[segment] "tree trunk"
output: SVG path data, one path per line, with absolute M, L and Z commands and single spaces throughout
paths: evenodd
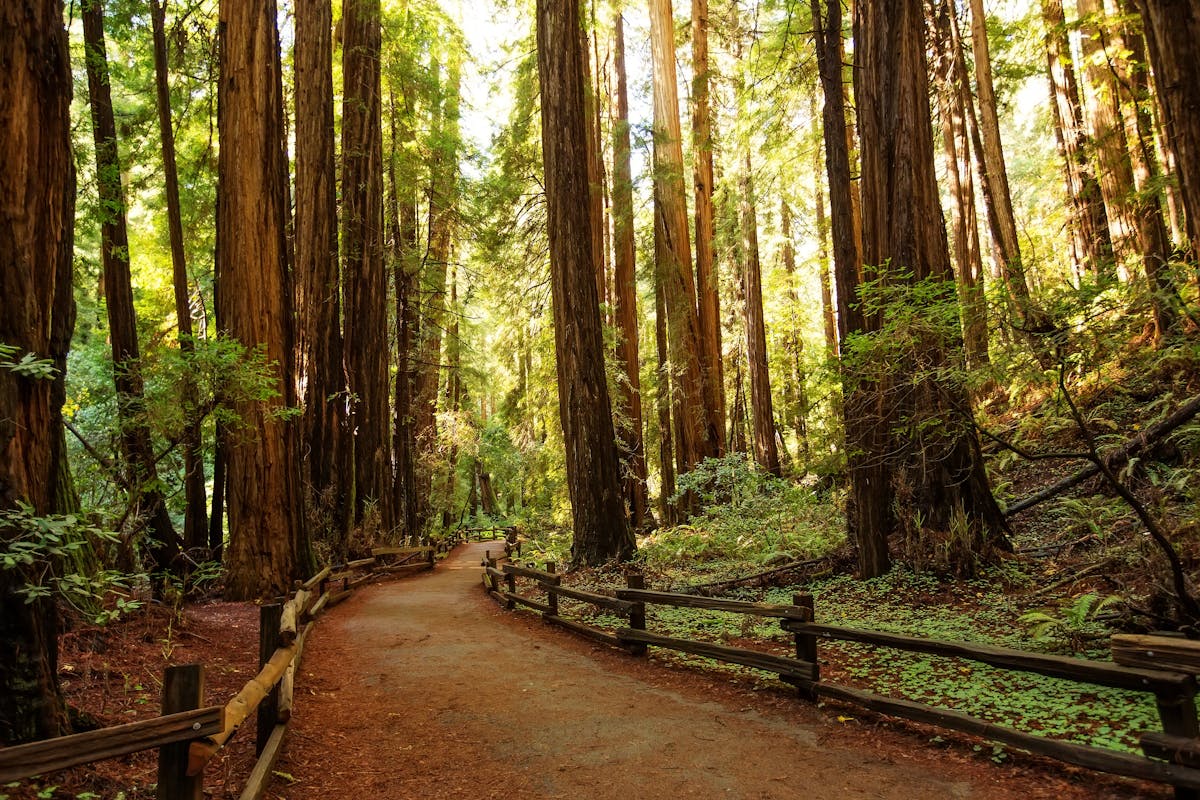
M 747 346 L 747 359 L 751 390 L 754 454 L 756 463 L 772 475 L 781 475 L 776 438 L 767 353 L 762 298 L 761 266 L 758 243 L 756 203 L 751 159 L 748 149 L 744 155 L 743 173 L 741 183 L 741 221 L 744 256 L 745 303 L 743 307 Z
M 446 278 L 452 240 L 457 200 L 456 195 L 460 68 L 457 55 L 452 53 L 447 69 L 444 98 L 433 110 L 434 149 L 432 154 L 428 217 L 428 242 L 421 289 L 423 312 L 419 326 L 420 336 L 417 349 L 419 362 L 414 392 L 415 448 L 417 452 L 431 452 L 437 445 L 436 408 L 442 358 L 442 331 L 444 327 Z M 423 530 L 430 517 L 429 499 L 432 487 L 432 475 L 422 463 L 417 473 L 418 527 Z
M 1138 244 L 1152 312 L 1154 342 L 1179 331 L 1183 304 L 1172 278 L 1169 266 L 1173 251 L 1166 226 L 1166 216 L 1161 193 L 1161 170 L 1152 144 L 1153 128 L 1150 112 L 1151 98 L 1147 71 L 1144 38 L 1125 21 L 1117 24 L 1106 46 L 1120 55 L 1112 60 L 1120 92 L 1120 107 L 1127 141 L 1130 146 L 1130 160 L 1136 193 L 1131 201 L 1137 217 Z M 1121 2 L 1125 20 L 1136 19 L 1136 10 Z
M 956 35 L 954 9 L 947 0 L 939 0 L 931 9 L 934 33 L 935 73 L 943 137 L 945 171 L 949 190 L 958 294 L 962 310 L 964 347 L 968 369 L 979 369 L 989 362 L 986 305 L 982 264 L 966 107 L 971 102 L 960 38 Z
M 604 343 L 595 281 L 590 210 L 577 202 L 588 192 L 587 147 L 588 124 L 584 111 L 585 79 L 582 54 L 578 50 L 580 23 L 577 0 L 537 0 L 537 52 L 542 124 L 542 144 L 547 204 L 559 406 L 566 456 L 565 463 L 574 527 L 573 562 L 590 566 L 631 556 L 636 546 L 625 517 L 618 473 L 619 465 L 604 366 Z
M 1057 328 L 1046 312 L 1033 301 L 1022 258 L 1000 133 L 990 58 L 983 0 L 970 0 L 974 69 L 978 99 L 978 118 L 973 107 L 967 104 L 968 124 L 974 123 L 981 193 L 985 202 L 998 271 L 1011 298 L 1023 333 L 1034 356 L 1044 368 L 1053 367 L 1056 363 L 1050 336 Z M 951 35 L 958 39 L 957 17 L 951 16 Z
M 615 17 L 614 63 L 616 84 L 613 132 L 613 200 L 615 315 L 618 334 L 618 359 L 624 372 L 622 406 L 625 412 L 619 434 L 625 450 L 625 495 L 632 527 L 636 530 L 646 526 L 648 511 L 647 476 L 641 395 L 636 273 L 631 160 L 631 143 L 628 116 L 628 97 L 625 65 L 623 19 L 619 12 Z
M 225 334 L 250 350 L 260 348 L 274 371 L 275 399 L 239 399 L 233 406 L 241 421 L 227 431 L 227 501 L 229 520 L 226 596 L 231 599 L 263 598 L 287 592 L 292 580 L 306 576 L 307 535 L 304 526 L 296 424 L 281 418 L 278 412 L 294 404 L 291 298 L 286 255 L 286 178 L 282 133 L 283 108 L 280 60 L 275 0 L 221 0 L 219 12 L 220 30 L 219 132 L 221 141 L 237 145 L 219 148 L 217 222 L 218 315 Z
M 693 113 L 692 128 L 694 165 L 696 286 L 699 328 L 702 348 L 701 367 L 706 389 L 712 396 L 706 398 L 709 423 L 718 434 L 717 455 L 725 451 L 724 430 L 726 410 L 722 354 L 719 282 L 714 257 L 714 213 L 713 204 L 714 176 L 712 147 L 713 139 L 710 106 L 710 68 L 708 50 L 708 0 L 692 0 L 692 19 L 693 78 L 692 91 Z
M 71 70 L 61 2 L 7 3 L 0 7 L 0 60 L 5 64 L 5 78 L 0 83 L 0 173 L 0 343 L 15 348 L 14 361 L 29 354 L 64 364 L 75 315 L 71 289 L 75 185 L 70 133 Z M 52 598 L 44 597 L 29 603 L 16 591 L 26 584 L 19 570 L 0 570 L 0 687 L 0 744 L 8 745 L 55 736 L 67 731 L 67 715 L 57 676 L 58 611 Z M 62 372 L 52 379 L 24 376 L 0 367 L 0 511 L 10 511 L 25 502 L 40 516 L 61 511 L 55 487 L 65 456 L 62 446 Z M 6 547 L 19 532 L 0 523 L 0 545 Z
M 813 170 L 815 191 L 814 202 L 817 239 L 818 278 L 821 301 L 823 330 L 826 349 L 826 358 L 832 360 L 837 358 L 838 350 L 838 334 L 831 280 L 830 225 L 826 210 L 826 201 L 824 187 L 826 179 L 823 154 L 824 150 L 824 140 L 820 134 L 821 128 L 820 116 L 816 108 L 817 98 L 814 92 L 812 113 L 814 131 L 821 144 L 813 149 Z
M 932 327 L 905 349 L 919 351 L 920 363 L 902 353 L 899 363 L 861 365 L 883 377 L 872 390 L 877 420 L 864 441 L 855 441 L 848 426 L 848 446 L 860 448 L 883 472 L 872 476 L 872 466 L 852 474 L 852 501 L 903 508 L 900 522 L 911 552 L 932 549 L 931 537 L 944 549 L 947 566 L 968 574 L 993 545 L 1003 544 L 1003 517 L 992 496 L 974 431 L 964 414 L 969 405 L 962 385 L 942 376 L 940 368 L 952 363 L 958 337 Z M 952 274 L 933 161 L 932 128 L 930 124 L 922 4 L 919 0 L 899 0 L 898 4 L 872 0 L 863 5 L 856 20 L 857 90 L 862 157 L 863 261 L 880 280 L 899 287 L 909 280 L 942 286 L 942 298 L 953 298 Z M 870 577 L 871 559 L 861 562 L 863 577 Z
M 670 363 L 668 356 L 667 327 L 664 292 L 659 276 L 655 275 L 655 319 L 657 370 L 656 406 L 659 431 L 660 489 L 659 502 L 660 517 L 664 528 L 677 524 L 678 516 L 675 503 L 672 499 L 676 490 L 675 482 L 674 445 L 672 431 Z M 656 232 L 656 242 L 664 238 Z M 660 224 L 656 217 L 656 230 Z
M 350 518 L 348 488 L 352 471 L 350 442 L 343 436 L 347 391 L 345 379 L 339 280 L 333 78 L 332 73 L 332 14 L 330 0 L 297 0 L 295 11 L 296 196 L 295 227 L 298 388 L 304 408 L 301 431 L 308 503 L 320 521 L 334 557 L 344 557 Z
M 1132 204 L 1134 185 L 1129 148 L 1120 116 L 1119 91 L 1108 60 L 1101 25 L 1105 23 L 1103 0 L 1076 0 L 1083 40 L 1083 59 L 1087 90 L 1084 95 L 1088 126 L 1094 148 L 1095 166 L 1107 215 L 1115 257 L 1120 265 L 1125 265 L 1138 254 L 1137 214 Z
M 692 269 L 683 176 L 683 161 L 678 107 L 673 15 L 670 0 L 650 0 L 651 47 L 654 70 L 654 171 L 656 212 L 661 218 L 661 225 L 655 229 L 663 238 L 662 247 L 655 246 L 662 259 L 657 266 L 662 278 L 667 315 L 669 356 L 676 383 L 677 400 L 675 404 L 677 461 L 683 470 L 690 470 L 705 458 L 719 454 L 721 435 L 714 426 L 712 392 L 701 366 L 703 352 Z
M 165 30 L 165 11 L 161 0 L 151 0 L 150 6 L 152 22 L 157 106 L 162 147 L 164 186 L 167 204 L 179 346 L 183 353 L 191 354 L 194 350 L 189 283 L 186 266 L 174 136 L 168 80 L 168 57 Z M 182 401 L 187 415 L 180 441 L 184 458 L 184 480 L 186 503 L 183 541 L 188 548 L 204 548 L 207 543 L 207 508 L 202 440 L 202 420 L 198 415 L 197 387 L 189 372 L 184 378 Z
M 394 288 L 396 301 L 397 355 L 392 449 L 395 462 L 394 495 L 395 510 L 404 536 L 411 538 L 419 536 L 419 505 L 417 497 L 417 459 L 414 428 L 414 389 L 418 372 L 415 349 L 419 335 L 419 323 L 417 289 L 420 259 L 418 252 L 417 203 L 414 184 L 410 182 L 402 188 L 397 179 L 397 162 L 413 140 L 411 128 L 406 124 L 400 125 L 394 96 L 391 102 L 391 120 L 392 152 L 389 164 L 389 180 L 391 195 L 391 239 Z
M 354 432 L 354 519 L 360 523 L 371 504 L 376 503 L 384 529 L 391 528 L 391 471 L 389 421 L 387 278 L 383 260 L 381 69 L 381 8 L 379 0 L 347 0 L 343 16 L 343 46 L 344 100 L 342 130 L 343 142 L 343 229 L 342 248 L 344 261 L 346 374 L 354 403 L 351 428 Z
M 131 277 L 126 212 L 103 29 L 103 12 L 100 0 L 92 0 L 83 5 L 86 67 L 95 146 L 97 185 L 101 218 L 102 261 L 122 452 L 127 464 L 132 500 L 137 518 L 145 521 L 150 541 L 149 550 L 155 571 L 162 573 L 179 566 L 173 563 L 179 552 L 179 542 L 160 488 L 149 426 L 145 417 L 144 381 L 142 376 Z
M 826 164 L 830 196 L 839 339 L 843 357 L 849 355 L 847 336 L 865 332 L 867 322 L 858 303 L 859 273 L 862 262 L 857 240 L 861 227 L 856 225 L 852 194 L 840 57 L 841 15 L 840 0 L 828 0 L 826 15 L 822 13 L 819 0 L 811 0 L 820 75 L 825 102 L 823 111 Z M 843 362 L 843 413 L 851 491 L 847 506 L 848 535 L 857 551 L 860 576 L 871 577 L 886 573 L 891 566 L 887 536 L 893 525 L 893 512 L 889 498 L 891 471 L 883 460 L 870 455 L 886 448 L 884 435 L 891 425 L 882 415 L 878 400 L 884 392 L 867 377 L 854 378 L 846 374 Z
M 1111 270 L 1114 256 L 1107 218 L 1098 182 L 1088 156 L 1092 146 L 1085 131 L 1078 84 L 1068 36 L 1062 0 L 1042 0 L 1041 7 L 1046 32 L 1045 45 L 1057 145 L 1064 164 L 1064 175 L 1070 206 L 1069 213 L 1075 266 L 1099 277 Z
M 795 252 L 791 230 L 792 210 L 786 201 L 781 201 L 781 235 L 783 239 L 782 260 L 788 281 L 787 294 L 791 312 L 788 331 L 786 335 L 787 347 L 791 360 L 791 378 L 793 385 L 791 401 L 793 406 L 792 421 L 797 437 L 798 457 L 802 462 L 809 456 L 808 430 L 808 417 L 810 412 L 807 388 L 807 376 L 803 361 L 804 345 L 800 321 L 801 302 L 796 287 L 796 273 Z M 818 230 L 823 227 L 823 201 L 818 197 Z M 824 260 L 819 253 L 818 260 L 827 261 L 827 255 Z M 823 267 L 827 275 L 828 267 L 824 262 Z M 820 251 L 824 246 L 822 241 L 818 246 Z M 782 442 L 782 430 L 778 435 Z
M 1186 215 L 1188 236 L 1194 247 L 1200 240 L 1200 9 L 1193 0 L 1138 0 L 1142 12 L 1150 59 L 1162 103 L 1166 138 L 1175 156 L 1179 170 L 1177 174 Z

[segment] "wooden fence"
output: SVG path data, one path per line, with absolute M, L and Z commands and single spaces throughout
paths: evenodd
M 281 602 L 263 605 L 260 610 L 258 674 L 224 706 L 203 707 L 203 666 L 196 664 L 168 667 L 164 674 L 162 716 L 90 732 L 0 749 L 0 784 L 149 749 L 159 750 L 157 793 L 158 800 L 198 800 L 202 797 L 203 769 L 253 713 L 257 718 L 256 760 L 240 800 L 258 800 L 265 790 L 290 720 L 296 671 L 308 632 L 321 612 L 347 598 L 355 589 L 380 578 L 432 569 L 438 555 L 449 551 L 461 538 L 454 536 L 422 547 L 385 547 L 373 549 L 371 557 L 327 567 L 296 587 L 294 595 Z
M 966 733 L 1097 771 L 1174 785 L 1177 798 L 1200 799 L 1200 728 L 1197 723 L 1195 674 L 1200 671 L 1200 644 L 1167 637 L 1112 637 L 1115 663 L 1064 657 L 969 643 L 937 640 L 816 623 L 812 595 L 795 594 L 792 605 L 758 603 L 647 590 L 641 575 L 628 575 L 628 587 L 605 594 L 564 587 L 551 562 L 544 569 L 500 562 L 489 553 L 485 556 L 483 582 L 488 593 L 510 610 L 522 606 L 540 612 L 545 621 L 603 643 L 641 655 L 652 645 L 775 673 L 807 699 L 826 698 L 860 706 L 876 712 Z M 1085 684 L 1153 693 L 1163 730 L 1147 732 L 1140 737 L 1144 756 L 1043 737 L 992 723 L 955 710 L 882 695 L 821 680 L 818 645 L 824 638 L 974 661 L 1009 671 L 1035 673 Z M 656 605 L 713 610 L 778 619 L 782 628 L 793 634 L 795 657 L 662 635 L 646 630 L 646 605 Z M 588 603 L 627 619 L 629 626 L 610 631 L 561 616 L 558 602 L 561 596 Z M 517 579 L 529 581 L 540 596 L 517 593 Z

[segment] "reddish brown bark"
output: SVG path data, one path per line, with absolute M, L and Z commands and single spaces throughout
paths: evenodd
M 753 449 L 756 463 L 771 474 L 778 476 L 781 472 L 776 437 L 767 352 L 762 297 L 762 283 L 752 165 L 748 150 L 744 156 L 741 184 L 741 224 L 743 245 L 745 298 L 743 307 L 747 347 L 747 360 L 751 392 L 751 414 L 753 425 Z
M 618 333 L 618 359 L 624 371 L 622 406 L 627 420 L 619 432 L 625 451 L 625 494 L 632 526 L 637 530 L 645 525 L 649 511 L 641 392 L 634 229 L 630 134 L 628 116 L 628 97 L 624 45 L 623 18 L 617 13 L 614 27 L 615 111 L 613 125 L 613 178 L 614 284 L 615 316 Z
M 75 181 L 70 135 L 71 73 L 62 2 L 16 2 L 0 5 L 0 63 L 5 64 L 5 77 L 0 82 L 0 159 L 7 166 L 0 170 L 0 343 L 16 348 L 18 361 L 27 354 L 50 359 L 63 368 L 74 322 L 74 303 L 71 290 Z M 67 729 L 67 716 L 57 677 L 58 612 L 52 599 L 42 598 L 30 603 L 15 591 L 25 583 L 18 571 L 0 569 L 0 687 L 0 743 L 11 744 L 60 735 Z M 62 443 L 63 372 L 52 379 L 27 377 L 0 367 L 0 510 L 9 511 L 24 502 L 39 516 L 64 510 L 56 487 L 66 456 Z M 16 532 L 0 524 L 0 544 L 7 545 Z
M 250 350 L 261 349 L 273 371 L 274 399 L 239 399 L 234 407 L 241 421 L 226 432 L 229 541 L 225 561 L 227 569 L 226 596 L 237 600 L 280 595 L 307 571 L 307 538 L 304 523 L 298 452 L 298 426 L 279 414 L 294 403 L 291 297 L 286 249 L 287 175 L 284 167 L 282 82 L 274 0 L 222 0 L 219 11 L 222 35 L 219 90 L 221 146 L 218 165 L 217 231 L 218 315 L 224 334 Z
M 587 566 L 629 557 L 636 547 L 626 520 L 618 477 L 618 457 L 604 366 L 604 344 L 596 286 L 590 209 L 578 201 L 588 193 L 587 143 L 588 123 L 584 109 L 585 76 L 584 59 L 578 49 L 580 23 L 577 0 L 537 0 L 537 48 L 542 124 L 542 147 L 546 190 L 559 407 L 566 456 L 565 463 L 574 529 L 573 561 Z

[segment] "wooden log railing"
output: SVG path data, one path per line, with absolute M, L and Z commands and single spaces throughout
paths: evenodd
M 161 716 L 89 732 L 0 749 L 0 784 L 6 783 L 150 749 L 159 749 L 157 800 L 200 800 L 204 767 L 233 736 L 251 714 L 257 714 L 257 751 L 259 755 L 240 800 L 257 800 L 263 795 L 290 719 L 297 663 L 315 619 L 339 597 L 352 593 L 351 584 L 362 585 L 365 580 L 433 568 L 439 548 L 429 545 L 415 548 L 377 548 L 370 557 L 324 568 L 296 586 L 295 593 L 282 602 L 264 605 L 260 612 L 260 671 L 224 706 L 202 707 L 203 668 L 200 664 L 168 667 L 163 680 L 163 712 Z M 397 564 L 384 563 L 394 557 L 402 557 Z
M 796 593 L 790 606 L 647 590 L 640 575 L 629 575 L 627 588 L 616 589 L 611 595 L 562 586 L 551 565 L 544 571 L 512 564 L 500 565 L 488 555 L 484 578 L 492 595 L 510 608 L 520 605 L 541 611 L 545 620 L 592 639 L 638 653 L 650 646 L 670 649 L 771 672 L 796 688 L 801 696 L 813 700 L 826 698 L 863 707 L 876 712 L 970 734 L 1093 770 L 1173 785 L 1177 798 L 1200 799 L 1200 725 L 1196 719 L 1196 674 L 1200 672 L 1200 643 L 1177 637 L 1113 636 L 1114 663 L 1057 656 L 971 643 L 946 641 L 816 623 L 812 595 Z M 838 640 L 979 662 L 1001 670 L 1034 673 L 1084 684 L 1147 692 L 1155 697 L 1163 730 L 1141 734 L 1142 756 L 1094 746 L 1052 739 L 978 719 L 959 711 L 881 695 L 820 680 L 819 641 Z M 650 605 L 710 610 L 779 619 L 781 627 L 794 635 L 795 657 L 646 632 L 645 607 Z M 610 632 L 561 616 L 556 606 L 559 596 L 582 601 L 629 618 L 631 625 Z M 517 593 L 513 582 L 518 578 L 532 580 L 555 604 L 553 613 L 547 604 Z

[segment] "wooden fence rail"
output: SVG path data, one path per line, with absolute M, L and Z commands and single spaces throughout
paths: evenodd
M 313 622 L 324 610 L 350 594 L 354 588 L 382 576 L 432 569 L 437 557 L 462 539 L 453 535 L 440 542 L 412 548 L 376 548 L 370 557 L 325 567 L 307 580 L 296 584 L 295 593 L 284 601 L 260 607 L 260 671 L 224 706 L 202 707 L 203 668 L 199 665 L 168 667 L 164 679 L 163 715 L 150 719 L 13 747 L 0 748 L 0 784 L 157 747 L 159 753 L 157 800 L 201 800 L 204 767 L 252 714 L 257 714 L 257 760 L 240 800 L 259 800 L 267 784 L 291 716 L 296 667 Z
M 1200 730 L 1196 710 L 1196 673 L 1200 673 L 1200 643 L 1160 637 L 1113 637 L 1114 663 L 1064 657 L 971 643 L 938 640 L 816 623 L 811 595 L 797 593 L 791 606 L 647 590 L 640 575 L 629 575 L 628 588 L 617 588 L 611 595 L 561 586 L 561 578 L 549 563 L 546 570 L 500 562 L 486 554 L 484 580 L 490 594 L 511 609 L 519 604 L 540 611 L 548 622 L 604 643 L 642 654 L 651 645 L 772 672 L 810 699 L 826 698 L 860 706 L 884 714 L 971 734 L 1097 771 L 1174 785 L 1177 798 L 1200 799 Z M 1084 684 L 1148 692 L 1155 697 L 1163 730 L 1146 732 L 1140 737 L 1144 756 L 1053 739 L 1005 727 L 956 711 L 821 681 L 819 665 L 819 641 L 838 640 L 974 661 L 1003 670 L 1034 673 Z M 646 632 L 645 605 L 712 610 L 779 619 L 781 627 L 795 636 L 795 657 Z M 563 617 L 557 609 L 558 596 L 581 601 L 629 618 L 630 626 L 609 631 Z M 555 605 L 516 592 L 516 578 L 530 579 Z

